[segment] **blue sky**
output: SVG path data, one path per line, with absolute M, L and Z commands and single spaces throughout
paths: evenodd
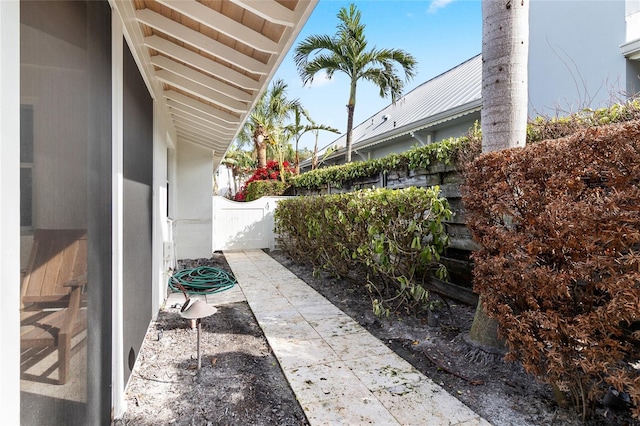
M 303 87 L 293 61 L 293 50 L 298 43 L 309 35 L 334 34 L 338 20 L 336 16 L 340 8 L 354 2 L 362 13 L 361 21 L 366 25 L 365 32 L 370 48 L 400 48 L 413 55 L 417 61 L 417 75 L 407 84 L 405 93 L 428 80 L 481 53 L 481 0 L 358 0 L 354 1 L 320 0 L 309 19 L 275 74 L 274 79 L 283 79 L 288 85 L 288 98 L 300 100 L 314 121 L 337 128 L 343 134 L 346 130 L 346 105 L 349 93 L 347 77 L 337 72 L 330 81 L 317 75 L 312 85 Z M 391 103 L 390 99 L 382 99 L 375 85 L 359 80 L 358 85 L 354 121 L 355 127 Z M 318 143 L 319 148 L 326 146 L 340 135 L 328 132 L 320 132 Z M 310 131 L 303 138 L 299 147 L 313 149 L 315 138 Z

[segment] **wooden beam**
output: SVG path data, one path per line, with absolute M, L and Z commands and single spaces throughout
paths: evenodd
M 204 57 L 197 53 L 171 42 L 156 35 L 143 38 L 146 46 L 157 51 L 186 63 L 207 73 L 212 74 L 221 79 L 244 89 L 255 91 L 259 90 L 263 86 L 260 82 L 219 63 Z
M 220 81 L 191 68 L 181 64 L 165 56 L 157 55 L 151 57 L 151 62 L 156 66 L 188 79 L 203 86 L 207 87 L 229 97 L 242 102 L 250 102 L 254 99 L 252 95 L 244 91 Z
M 182 135 L 178 134 L 178 138 L 183 141 L 186 142 L 199 146 L 199 147 L 207 149 L 212 151 L 214 156 L 216 151 L 213 147 L 199 141 L 196 141 Z
M 277 54 L 280 50 L 276 42 L 232 19 L 194 0 L 155 0 L 159 3 L 206 26 L 237 40 L 242 43 L 257 50 L 271 54 Z
M 187 114 L 194 117 L 199 118 L 210 123 L 214 124 L 220 128 L 229 131 L 234 131 L 238 128 L 238 124 L 231 124 L 205 112 L 184 104 L 182 104 L 171 99 L 167 99 L 167 104 L 171 110 L 175 111 L 179 111 L 184 114 Z
M 192 121 L 190 119 L 173 114 L 173 118 L 174 124 L 180 124 L 186 127 L 198 130 L 219 138 L 227 139 L 232 138 L 235 134 L 225 134 L 202 123 Z
M 267 65 L 224 44 L 212 39 L 197 31 L 191 29 L 177 22 L 163 16 L 149 9 L 136 10 L 136 19 L 141 22 L 166 34 L 207 53 L 215 57 L 219 58 L 244 70 L 259 75 L 266 75 L 268 71 Z
M 212 132 L 221 137 L 233 137 L 236 131 L 230 131 L 226 129 L 222 129 L 209 121 L 203 121 L 193 116 L 179 110 L 169 108 L 169 111 L 172 115 L 174 120 L 178 120 L 186 124 L 192 123 L 191 124 L 202 127 L 208 129 Z
M 470 288 L 463 287 L 458 285 L 440 280 L 432 276 L 426 283 L 428 289 L 446 297 L 462 302 L 471 306 L 476 306 L 478 301 L 478 295 Z
M 213 151 L 220 152 L 226 152 L 226 149 L 218 148 L 206 142 L 199 140 L 188 135 L 180 134 L 178 134 L 178 137 L 183 140 L 186 140 L 190 142 Z
M 241 120 L 240 117 L 234 115 L 218 109 L 187 96 L 174 90 L 165 90 L 164 93 L 165 97 L 203 112 L 229 124 L 239 125 Z
M 287 8 L 274 1 L 256 0 L 229 0 L 233 3 L 251 12 L 272 23 L 289 27 L 294 27 L 294 11 Z
M 220 147 L 230 145 L 232 138 L 225 138 L 226 140 L 222 140 L 214 135 L 208 132 L 200 131 L 189 126 L 178 123 L 174 123 L 177 130 L 181 133 L 186 134 L 199 139 L 212 145 Z
M 204 138 L 198 135 L 195 135 L 189 132 L 182 130 L 177 130 L 177 135 L 196 141 L 213 149 L 222 149 L 222 148 L 226 149 L 229 145 L 217 143 L 211 139 Z
M 237 101 L 214 90 L 208 88 L 179 75 L 173 73 L 166 70 L 156 71 L 156 78 L 168 84 L 181 89 L 193 95 L 240 114 L 248 111 L 249 107 L 247 103 Z

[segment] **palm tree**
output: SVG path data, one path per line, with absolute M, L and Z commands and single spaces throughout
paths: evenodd
M 380 90 L 380 96 L 384 98 L 390 95 L 393 103 L 400 97 L 405 83 L 415 75 L 416 60 L 413 56 L 400 49 L 367 49 L 367 41 L 364 33 L 365 25 L 360 22 L 361 14 L 354 3 L 348 9 L 344 7 L 340 9 L 337 15 L 339 21 L 335 35 L 311 35 L 297 45 L 295 49 L 294 61 L 304 84 L 311 83 L 318 72 L 324 70 L 330 80 L 336 71 L 344 72 L 350 79 L 350 91 L 347 107 L 347 135 L 345 161 L 351 163 L 352 130 L 356 98 L 357 82 L 362 79 L 375 84 Z M 396 71 L 396 65 L 400 65 L 405 75 L 404 82 Z
M 235 147 L 233 147 L 227 151 L 224 158 L 222 159 L 221 163 L 226 166 L 227 170 L 231 175 L 229 180 L 233 182 L 233 194 L 238 193 L 237 180 L 245 175 L 245 170 L 252 166 L 252 160 L 248 152 Z
M 481 112 L 482 138 L 482 151 L 486 152 L 525 145 L 527 116 L 529 21 L 529 0 L 482 1 L 483 35 L 482 46 L 482 94 L 483 104 Z M 470 340 L 486 347 L 499 348 L 505 345 L 498 337 L 496 321 L 486 315 L 481 295 L 469 336 Z
M 258 168 L 266 167 L 267 159 L 267 144 L 276 142 L 277 135 L 281 134 L 283 129 L 285 120 L 289 117 L 297 101 L 288 100 L 286 96 L 287 84 L 280 79 L 273 82 L 270 88 L 261 95 L 251 113 L 237 137 L 239 147 L 242 147 L 250 141 L 253 143 L 258 161 Z
M 529 0 L 519 1 L 501 0 L 503 1 L 482 1 L 483 30 L 482 53 L 482 95 L 483 103 L 481 112 L 482 134 L 482 151 L 486 152 L 525 145 L 527 119 L 528 61 L 529 29 Z
M 320 130 L 324 130 L 336 133 L 340 131 L 327 125 L 318 124 L 310 118 L 309 114 L 298 101 L 294 104 L 293 115 L 293 122 L 289 124 L 286 128 L 289 134 L 295 138 L 295 159 L 294 163 L 295 169 L 295 174 L 299 174 L 300 170 L 299 165 L 299 152 L 298 148 L 301 137 L 306 133 L 310 131 L 314 131 L 316 136 L 316 149 L 317 147 L 317 137 Z M 302 124 L 302 118 L 305 118 L 308 122 L 308 124 Z

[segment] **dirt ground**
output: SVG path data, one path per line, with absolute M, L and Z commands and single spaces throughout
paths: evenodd
M 127 390 L 128 409 L 123 419 L 114 422 L 114 426 L 167 424 L 178 425 L 309 425 L 256 321 L 245 301 L 220 307 L 216 314 L 203 320 L 202 369 L 197 371 L 196 332 L 191 330 L 175 308 L 163 311 L 156 322 L 151 325 Z M 273 251 L 269 254 L 366 328 L 394 351 L 494 425 L 514 426 L 525 425 L 640 425 L 623 412 L 600 408 L 596 418 L 583 424 L 572 411 L 557 408 L 549 386 L 538 383 L 517 365 L 504 362 L 500 356 L 482 353 L 469 347 L 463 340 L 473 320 L 474 308 L 450 301 L 441 314 L 438 327 L 428 326 L 427 319 L 399 314 L 383 319 L 374 317 L 366 289 L 352 281 L 324 275 L 314 277 L 312 267 L 295 263 L 282 252 Z M 224 255 L 217 253 L 211 259 L 186 262 L 181 267 L 208 265 L 229 271 Z

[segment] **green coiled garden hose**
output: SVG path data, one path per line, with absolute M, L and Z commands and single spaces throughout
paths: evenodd
M 174 291 L 178 292 L 183 291 L 178 287 L 178 283 L 183 286 L 187 294 L 212 294 L 221 292 L 232 288 L 236 282 L 235 278 L 222 269 L 206 266 L 202 266 L 194 268 L 179 270 L 169 277 L 168 285 Z

